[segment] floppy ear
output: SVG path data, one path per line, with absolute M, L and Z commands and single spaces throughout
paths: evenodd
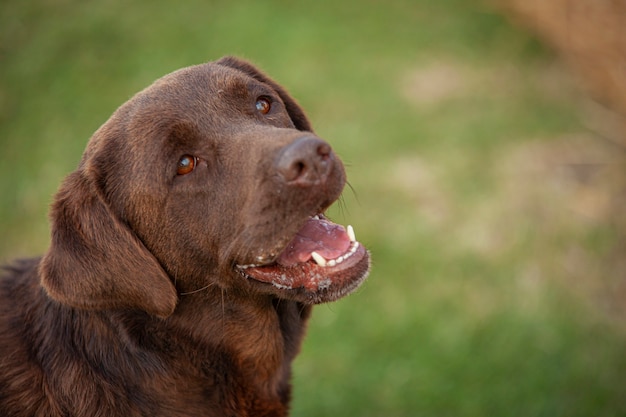
M 81 169 L 68 176 L 56 196 L 51 213 L 52 240 L 50 248 L 43 258 L 39 268 L 42 284 L 50 296 L 60 302 L 77 308 L 94 309 L 119 308 L 138 308 L 150 314 L 165 318 L 174 312 L 178 296 L 173 284 L 158 262 L 126 225 L 116 217 Z
M 216 64 L 236 69 L 255 79 L 271 86 L 279 95 L 285 104 L 286 109 L 296 128 L 302 131 L 313 131 L 310 123 L 301 107 L 297 103 L 286 91 L 285 89 L 251 64 L 235 57 L 229 56 L 216 61 Z

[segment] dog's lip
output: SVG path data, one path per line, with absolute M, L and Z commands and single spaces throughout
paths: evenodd
M 263 263 L 239 265 L 235 268 L 247 279 L 263 284 L 270 285 L 281 291 L 305 291 L 314 302 L 323 302 L 338 298 L 354 290 L 365 278 L 369 270 L 369 254 L 365 247 L 357 241 L 352 226 L 344 227 L 332 222 L 320 214 L 309 219 L 300 231 L 277 257 Z M 312 238 L 302 237 L 305 233 L 314 234 Z M 315 243 L 310 240 L 320 240 Z

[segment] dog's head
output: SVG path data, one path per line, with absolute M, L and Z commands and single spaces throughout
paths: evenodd
M 179 293 L 214 285 L 251 294 L 268 294 L 309 304 L 332 301 L 354 290 L 366 277 L 369 267 L 369 254 L 356 240 L 352 231 L 327 220 L 322 213 L 339 197 L 346 181 L 343 166 L 329 145 L 314 134 L 304 112 L 283 88 L 246 62 L 231 57 L 219 61 L 186 68 L 165 76 L 121 106 L 90 140 L 78 169 L 68 176 L 58 193 L 52 211 L 52 243 L 41 264 L 42 283 L 50 295 L 60 301 L 81 308 L 138 308 L 165 318 L 174 311 Z

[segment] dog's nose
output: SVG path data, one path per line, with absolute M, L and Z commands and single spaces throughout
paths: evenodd
M 334 158 L 332 150 L 329 144 L 317 137 L 301 137 L 282 149 L 277 159 L 276 166 L 278 172 L 282 175 L 286 182 L 291 184 L 305 187 L 320 184 L 326 180 L 331 170 Z

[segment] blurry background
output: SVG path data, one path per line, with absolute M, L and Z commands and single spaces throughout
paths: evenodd
M 285 86 L 303 104 L 320 136 L 327 139 L 346 162 L 351 187 L 345 189 L 342 206 L 330 210 L 336 222 L 354 225 L 358 236 L 373 252 L 374 271 L 359 293 L 334 304 L 317 307 L 301 354 L 295 362 L 293 415 L 303 416 L 626 416 L 626 271 L 624 199 L 626 168 L 624 121 L 625 37 L 626 10 L 622 1 L 555 0 L 550 2 L 505 0 L 495 5 L 466 0 L 318 1 L 298 4 L 286 1 L 131 1 L 25 0 L 0 3 L 0 261 L 43 253 L 48 244 L 47 208 L 62 178 L 76 167 L 88 138 L 122 102 L 157 78 L 175 69 L 232 54 L 248 58 Z

